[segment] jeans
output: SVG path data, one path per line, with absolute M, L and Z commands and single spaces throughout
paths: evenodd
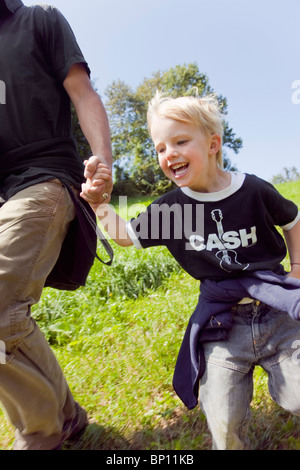
M 15 429 L 16 436 L 14 450 L 45 450 L 54 448 L 62 443 L 64 430 L 77 418 L 79 408 L 74 400 L 58 363 L 46 340 L 31 315 L 31 306 L 39 301 L 46 278 L 57 260 L 65 236 L 70 223 L 75 215 L 73 204 L 67 191 L 59 181 L 51 180 L 30 187 L 19 192 L 5 203 L 0 210 L 0 337 L 2 353 L 0 365 L 0 400 Z M 5 361 L 3 357 L 5 349 Z
M 233 316 L 234 322 L 227 341 L 205 343 L 204 348 L 206 363 L 206 370 L 201 380 L 199 398 L 200 406 L 206 417 L 212 435 L 213 449 L 220 450 L 249 449 L 247 431 L 250 418 L 250 404 L 253 394 L 253 371 L 255 366 L 259 365 L 267 372 L 269 389 L 272 399 L 285 409 L 293 414 L 300 416 L 300 362 L 296 347 L 300 348 L 300 322 L 293 320 L 288 314 L 271 308 L 257 300 L 250 304 L 234 306 Z

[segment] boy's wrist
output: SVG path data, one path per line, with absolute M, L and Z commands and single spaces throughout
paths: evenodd
M 97 204 L 91 205 L 97 216 L 100 220 L 105 217 L 106 217 L 108 213 L 108 209 L 109 205 L 108 204 L 104 202 L 104 203 Z
M 289 274 L 292 278 L 293 277 L 300 279 L 300 263 L 291 263 L 291 269 Z

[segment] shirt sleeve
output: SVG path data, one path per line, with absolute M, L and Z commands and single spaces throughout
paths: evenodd
M 162 240 L 161 233 L 161 219 L 160 215 L 153 217 L 153 207 L 156 207 L 156 204 L 152 203 L 147 207 L 146 211 L 141 213 L 134 219 L 130 220 L 127 224 L 127 232 L 133 243 L 136 248 L 146 248 L 154 246 L 158 246 L 164 244 Z
M 90 77 L 90 70 L 76 39 L 73 31 L 69 23 L 59 10 L 54 7 L 48 6 L 36 6 L 36 33 L 39 39 L 39 44 L 42 46 L 48 61 L 59 81 L 63 82 L 67 75 L 72 65 L 78 63 L 82 63 L 86 68 L 87 73 Z
M 127 233 L 131 240 L 134 246 L 138 249 L 144 248 L 140 242 L 138 237 L 135 232 L 134 228 L 132 226 L 130 220 L 127 224 L 126 229 L 127 229 Z
M 262 189 L 263 199 L 266 207 L 274 225 L 280 227 L 285 230 L 291 229 L 293 225 L 295 225 L 299 218 L 299 210 L 296 204 L 292 201 L 286 198 L 271 184 L 262 180 L 261 179 L 263 185 Z
M 127 232 L 133 243 L 138 248 L 144 248 L 156 246 L 167 246 L 168 248 L 178 241 L 184 241 L 184 225 L 183 208 L 177 197 L 178 191 L 174 190 L 164 195 L 151 203 L 144 212 L 140 213 L 136 218 L 131 220 L 127 225 Z
M 292 229 L 300 219 L 300 211 L 298 211 L 298 213 L 295 219 L 291 222 L 290 223 L 283 226 L 280 227 L 285 231 L 288 231 Z

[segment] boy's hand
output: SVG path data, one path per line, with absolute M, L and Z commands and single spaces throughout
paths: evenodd
M 84 175 L 86 179 L 86 182 L 82 184 L 82 190 L 80 196 L 84 199 L 95 209 L 102 203 L 109 203 L 111 198 L 111 193 L 113 188 L 112 175 L 110 168 L 105 164 L 100 161 L 98 157 L 92 156 L 90 159 L 84 162 L 85 168 Z
M 292 277 L 295 278 L 300 279 L 300 266 L 298 265 L 293 265 L 295 266 L 291 266 L 291 270 L 287 275 L 288 277 Z

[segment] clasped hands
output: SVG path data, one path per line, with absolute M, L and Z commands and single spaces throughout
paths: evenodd
M 113 186 L 112 177 L 112 173 L 111 169 L 96 156 L 93 156 L 84 162 L 85 165 L 84 176 L 86 178 L 86 182 L 82 184 L 82 188 L 80 196 L 89 203 L 94 210 L 101 204 L 110 202 Z

